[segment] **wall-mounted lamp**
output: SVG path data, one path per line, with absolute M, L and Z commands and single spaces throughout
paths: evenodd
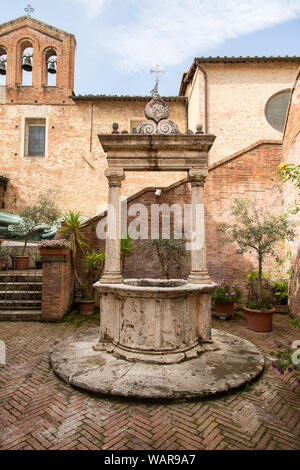
M 161 189 L 157 189 L 155 192 L 155 196 L 159 197 L 160 195 L 161 197 Z

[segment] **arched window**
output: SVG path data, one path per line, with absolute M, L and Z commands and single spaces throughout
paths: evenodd
M 6 50 L 4 47 L 0 46 L 0 84 L 1 86 L 5 86 L 6 84 L 6 73 L 7 67 L 6 69 L 7 55 Z
M 57 82 L 56 80 L 57 74 L 56 76 L 57 68 L 57 54 L 55 49 L 51 48 L 46 50 L 45 54 L 45 58 L 46 74 L 45 73 L 46 79 L 46 85 L 51 86 L 56 86 Z
M 278 92 L 272 96 L 267 102 L 265 108 L 265 116 L 269 124 L 275 129 L 280 132 L 283 132 L 284 128 L 285 121 L 289 100 L 291 89 L 285 89 L 279 92 Z

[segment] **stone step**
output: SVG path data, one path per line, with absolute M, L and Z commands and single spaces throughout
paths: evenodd
M 6 291 L 1 290 L 0 293 L 0 300 L 15 300 L 18 302 L 24 300 L 40 300 L 41 302 L 42 295 L 41 291 L 36 291 L 38 290 L 32 291 L 28 290 Z
M 32 283 L 37 282 L 41 283 L 42 281 L 42 275 L 26 274 L 20 274 L 20 272 L 17 273 L 19 274 L 12 274 L 11 272 L 3 273 L 4 272 L 0 273 L 0 282 L 3 283 L 13 282 L 17 283 L 18 282 L 26 282 L 26 283 L 30 282 Z
M 0 280 L 0 291 L 8 292 L 24 290 L 25 291 L 42 291 L 42 283 L 38 282 L 1 282 Z
M 32 310 L 41 309 L 41 300 L 30 300 L 28 301 L 23 299 L 21 300 L 0 300 L 0 310 Z
M 28 310 L 15 310 L 11 311 L 7 310 L 0 310 L 0 321 L 37 321 L 37 322 L 41 320 L 41 311 L 40 309 L 34 310 L 30 310 L 26 309 Z

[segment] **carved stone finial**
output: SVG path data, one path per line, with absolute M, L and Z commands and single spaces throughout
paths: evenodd
M 168 104 L 162 99 L 158 93 L 154 94 L 153 99 L 148 103 L 147 104 L 145 108 L 145 115 L 147 119 L 151 119 L 155 121 L 157 123 L 163 119 L 167 119 L 169 117 L 169 113 L 170 113 Z
M 145 115 L 147 120 L 140 122 L 136 127 L 135 133 L 140 134 L 179 134 L 178 126 L 172 121 L 167 119 L 170 113 L 168 104 L 162 99 L 158 93 L 155 93 L 151 101 L 146 105 L 145 110 Z
M 203 126 L 202 124 L 198 124 L 196 127 L 196 134 L 204 134 L 203 130 Z
M 119 128 L 119 124 L 117 123 L 113 123 L 112 126 L 113 129 L 112 134 L 117 134 L 119 133 L 118 128 Z

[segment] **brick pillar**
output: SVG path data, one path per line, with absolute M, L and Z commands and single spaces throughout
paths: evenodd
M 42 296 L 42 309 L 41 320 L 43 321 L 56 322 L 61 320 L 71 305 L 73 300 L 73 293 L 74 279 L 70 254 L 66 256 L 43 256 Z

